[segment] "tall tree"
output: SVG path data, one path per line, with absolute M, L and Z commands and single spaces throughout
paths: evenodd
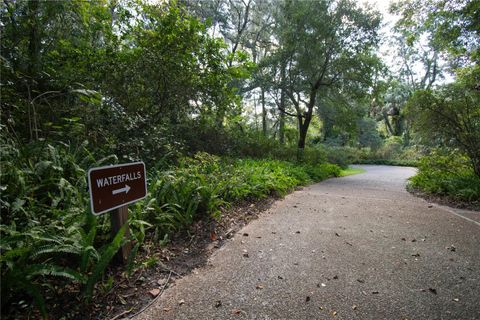
M 287 0 L 278 4 L 279 9 L 275 16 L 276 24 L 275 36 L 278 42 L 277 49 L 270 59 L 271 64 L 277 65 L 273 72 L 282 72 L 280 66 L 285 66 L 285 78 L 279 81 L 274 82 L 272 86 L 281 87 L 293 106 L 294 112 L 284 109 L 280 109 L 284 114 L 293 116 L 297 119 L 299 134 L 297 145 L 301 154 L 305 146 L 307 132 L 313 116 L 314 107 L 321 107 L 319 98 L 327 96 L 332 92 L 339 93 L 360 90 L 366 90 L 369 85 L 374 66 L 378 64 L 378 59 L 372 54 L 378 43 L 377 33 L 380 23 L 380 15 L 376 12 L 358 7 L 354 2 L 349 0 L 329 1 L 324 0 L 295 2 Z
M 429 29 L 432 22 L 425 7 L 431 6 L 431 2 L 416 1 L 406 0 L 393 3 L 390 8 L 391 13 L 399 15 L 401 17 L 396 23 L 394 27 L 394 36 L 391 43 L 397 48 L 397 68 L 393 71 L 400 75 L 410 88 L 410 93 L 420 89 L 429 89 L 442 75 L 444 62 L 441 58 L 440 52 L 440 48 L 435 42 L 431 40 L 431 33 Z
M 480 102 L 479 98 L 480 86 L 480 5 L 478 1 L 456 0 L 447 1 L 437 0 L 424 1 L 416 0 L 396 2 L 393 9 L 402 15 L 397 25 L 404 33 L 409 35 L 412 43 L 423 42 L 424 46 L 441 54 L 447 62 L 447 69 L 455 78 L 454 82 L 436 87 L 414 88 L 426 90 L 417 90 L 407 104 L 407 110 L 412 120 L 415 130 L 423 137 L 434 143 L 444 146 L 452 146 L 463 152 L 470 158 L 472 167 L 475 173 L 480 177 L 480 135 Z

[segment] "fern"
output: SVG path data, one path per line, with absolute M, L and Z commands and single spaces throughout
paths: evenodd
M 94 286 L 99 280 L 103 275 L 104 272 L 108 265 L 122 245 L 124 240 L 124 236 L 126 228 L 125 224 L 118 232 L 112 241 L 105 249 L 102 253 L 100 258 L 98 262 L 93 269 L 91 274 L 87 280 L 84 290 L 84 297 L 89 304 L 93 294 Z
M 81 252 L 81 248 L 77 246 L 68 244 L 63 244 L 59 245 L 45 245 L 38 248 L 34 250 L 31 254 L 31 258 L 33 259 L 38 257 L 42 255 L 51 254 L 68 254 L 79 255 Z
M 82 237 L 82 250 L 80 262 L 80 269 L 82 272 L 86 272 L 88 267 L 89 261 L 90 263 L 92 256 L 95 260 L 99 260 L 99 256 L 97 251 L 93 245 L 97 230 L 96 226 L 96 222 L 91 227 L 87 235 L 83 230 L 79 230 Z
M 24 270 L 24 274 L 27 274 L 26 279 L 32 279 L 36 276 L 45 276 L 60 277 L 72 280 L 78 281 L 81 283 L 85 283 L 86 277 L 80 273 L 75 271 L 68 268 L 58 266 L 50 264 L 35 264 L 29 266 Z

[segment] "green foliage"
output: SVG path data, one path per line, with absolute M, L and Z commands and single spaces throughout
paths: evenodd
M 155 163 L 160 153 L 168 161 L 178 156 L 189 137 L 182 128 L 197 126 L 217 128 L 223 126 L 223 121 L 239 115 L 239 98 L 232 83 L 250 75 L 253 66 L 245 53 L 238 51 L 231 59 L 227 57 L 224 42 L 208 35 L 204 25 L 187 13 L 183 7 L 175 2 L 153 5 L 145 1 L 123 1 L 119 3 L 108 1 L 31 1 L 9 2 L 1 8 L 2 42 L 2 79 L 1 120 L 9 134 L 21 142 L 45 140 L 61 141 L 74 146 L 86 141 L 102 155 L 115 154 L 121 159 L 136 160 L 141 156 L 148 163 Z M 236 62 L 231 66 L 226 60 Z
M 379 149 L 344 147 L 335 147 L 327 146 L 326 149 L 328 156 L 328 161 L 339 165 L 343 168 L 347 168 L 349 164 L 373 164 L 384 165 L 407 166 L 417 166 L 418 159 L 426 153 L 425 149 L 417 147 L 402 147 L 400 143 L 402 138 L 396 137 L 390 137 Z
M 469 157 L 474 172 L 480 177 L 480 92 L 473 88 L 469 88 L 464 82 L 458 81 L 449 85 L 445 85 L 434 91 L 417 91 L 413 97 L 409 100 L 407 108 L 409 114 L 413 121 L 414 128 L 425 140 L 459 149 Z
M 167 234 L 187 228 L 196 220 L 207 215 L 220 219 L 221 208 L 226 207 L 235 202 L 246 199 L 259 199 L 273 194 L 284 195 L 298 186 L 325 179 L 334 176 L 339 176 L 341 170 L 338 166 L 324 163 L 310 164 L 295 164 L 287 161 L 222 158 L 205 153 L 198 153 L 192 158 L 184 158 L 175 171 L 159 172 L 152 177 L 149 190 L 149 197 L 146 201 L 153 210 L 148 210 L 142 218 L 155 225 L 158 240 L 160 240 Z
M 462 155 L 457 149 L 447 153 L 439 150 L 432 153 L 432 154 L 421 159 L 418 167 L 419 171 L 415 176 L 410 179 L 410 186 L 419 189 L 424 192 L 449 197 L 458 200 L 467 201 L 472 203 L 480 201 L 480 178 L 476 176 L 469 164 L 468 158 Z
M 46 317 L 45 294 L 51 295 L 55 293 L 51 283 L 53 278 L 59 278 L 65 284 L 73 284 L 80 287 L 86 303 L 93 297 L 96 283 L 101 282 L 110 261 L 123 242 L 123 229 L 110 242 L 108 215 L 97 217 L 91 216 L 86 187 L 86 168 L 117 162 L 116 157 L 108 157 L 97 161 L 87 149 L 88 144 L 73 148 L 63 144 L 35 143 L 20 146 L 8 139 L 3 139 L 1 146 L 4 155 L 1 160 L 1 219 L 0 230 L 2 310 L 20 296 L 29 295 L 42 313 Z M 325 163 L 324 151 L 316 150 L 307 156 L 308 161 L 301 164 L 279 160 L 223 158 L 205 153 L 198 153 L 193 157 L 182 157 L 176 166 L 164 171 L 165 164 L 160 161 L 158 169 L 150 169 L 148 198 L 130 206 L 129 221 L 132 239 L 135 244 L 128 263 L 127 271 L 131 272 L 134 266 L 135 258 L 146 238 L 152 235 L 148 230 L 155 229 L 155 241 L 164 242 L 175 232 L 186 230 L 196 221 L 204 217 L 221 218 L 221 209 L 241 200 L 262 198 L 273 194 L 284 195 L 298 186 L 340 175 L 340 167 Z
M 125 241 L 124 236 L 126 228 L 125 224 L 117 233 L 111 242 L 102 250 L 101 249 L 100 258 L 93 269 L 86 282 L 84 290 L 84 296 L 89 303 L 93 294 L 94 286 L 102 277 L 106 268 L 117 252 Z
M 298 122 L 298 148 L 304 149 L 314 109 L 318 109 L 324 121 L 324 128 L 330 129 L 332 120 L 340 120 L 335 124 L 344 131 L 350 131 L 355 125 L 355 120 L 352 116 L 355 112 L 357 102 L 365 96 L 366 88 L 370 85 L 374 72 L 381 65 L 373 50 L 377 45 L 377 31 L 380 25 L 380 17 L 378 13 L 370 10 L 365 10 L 348 0 L 330 1 L 278 1 L 277 10 L 273 10 L 274 24 L 273 33 L 278 43 L 272 53 L 267 55 L 260 64 L 265 84 L 275 92 L 281 91 L 280 95 L 289 100 L 278 107 L 284 114 L 295 117 Z
M 86 285 L 83 289 L 89 291 L 102 274 L 111 251 L 98 249 L 106 240 L 108 225 L 98 223 L 96 218 L 90 214 L 86 184 L 86 168 L 116 161 L 116 157 L 109 157 L 96 161 L 87 148 L 87 143 L 75 148 L 60 144 L 36 143 L 20 146 L 7 139 L 2 139 L 2 153 L 0 178 L 2 191 L 1 195 L 0 254 L 2 305 L 2 311 L 18 297 L 26 294 L 32 297 L 42 314 L 46 318 L 46 308 L 43 296 L 53 288 L 49 285 L 54 277 L 65 283 L 71 283 L 81 286 Z
M 360 147 L 368 147 L 372 149 L 378 149 L 382 144 L 382 140 L 379 135 L 377 128 L 376 121 L 370 118 L 365 118 L 357 121 L 357 125 L 359 133 L 358 140 Z

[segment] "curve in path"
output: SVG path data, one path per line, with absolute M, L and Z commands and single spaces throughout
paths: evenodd
M 163 294 L 157 303 L 135 319 L 410 319 L 480 319 L 480 239 L 479 212 L 468 212 L 470 221 L 409 194 L 405 190 L 406 179 L 415 172 L 412 168 L 377 166 L 363 166 L 367 173 L 325 181 L 295 192 L 278 202 L 257 220 L 249 224 L 224 246 L 213 254 L 207 266 L 179 280 Z

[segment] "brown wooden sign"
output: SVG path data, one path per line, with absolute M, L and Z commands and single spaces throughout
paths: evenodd
M 139 200 L 145 197 L 147 192 L 145 163 L 141 162 L 135 162 L 137 163 L 123 164 L 112 166 L 99 167 L 90 169 L 88 173 L 88 179 L 92 213 L 96 215 L 121 207 Z

